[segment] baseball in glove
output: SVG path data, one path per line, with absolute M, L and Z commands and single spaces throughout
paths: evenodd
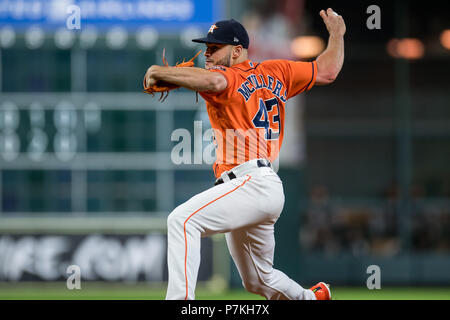
M 143 83 L 144 91 L 142 92 L 153 95 L 156 93 L 162 93 L 158 101 L 164 102 L 168 95 L 170 91 L 179 88 L 180 86 L 170 83 L 163 81 L 157 81 L 154 85 L 147 87 L 146 85 L 145 76 L 144 78 Z M 175 67 L 194 67 L 194 60 L 202 51 L 201 49 L 197 54 L 188 61 L 184 61 L 180 63 L 176 63 Z M 164 66 L 170 66 L 165 58 L 165 49 L 163 49 L 163 56 L 162 58 Z

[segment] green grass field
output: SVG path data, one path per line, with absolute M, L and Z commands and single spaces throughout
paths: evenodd
M 21 283 L 17 284 L 7 283 L 9 284 L 0 284 L 0 300 L 7 300 L 11 299 L 20 300 L 24 299 L 29 300 L 73 300 L 79 299 L 86 300 L 160 300 L 164 298 L 165 294 L 165 289 L 152 287 L 142 284 L 130 284 L 128 285 L 88 283 L 83 283 L 80 290 L 68 290 L 64 283 L 58 283 L 42 284 L 38 283 L 24 284 Z M 332 295 L 334 300 L 450 300 L 450 287 L 388 287 L 377 290 L 368 290 L 367 288 L 345 287 L 332 287 Z M 228 290 L 224 292 L 215 292 L 203 288 L 199 288 L 196 293 L 196 300 L 262 300 L 260 296 L 248 293 L 240 289 Z

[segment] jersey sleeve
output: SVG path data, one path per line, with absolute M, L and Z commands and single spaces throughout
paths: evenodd
M 285 60 L 280 66 L 284 75 L 286 85 L 288 86 L 288 94 L 287 98 L 290 98 L 303 92 L 310 90 L 314 85 L 316 80 L 317 70 L 317 65 L 316 61 L 310 62 L 297 61 L 293 61 Z
M 208 70 L 211 72 L 218 72 L 224 75 L 227 81 L 227 87 L 223 91 L 219 92 L 215 92 L 203 91 L 198 93 L 205 99 L 213 103 L 216 102 L 220 102 L 221 100 L 228 99 L 232 93 L 237 81 L 235 72 L 231 69 L 223 66 L 216 66 Z

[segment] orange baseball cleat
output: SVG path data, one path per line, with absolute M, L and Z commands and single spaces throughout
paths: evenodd
M 324 283 L 325 282 L 320 282 L 314 286 L 309 289 L 312 290 L 315 295 L 317 300 L 331 300 L 331 294 L 330 287 L 329 285 Z

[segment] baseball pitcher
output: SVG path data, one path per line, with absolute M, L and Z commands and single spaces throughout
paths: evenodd
M 241 277 L 245 289 L 268 299 L 325 300 L 331 299 L 330 287 L 322 282 L 309 289 L 305 289 L 282 272 L 273 268 L 275 242 L 274 237 L 274 226 L 282 211 L 285 201 L 282 182 L 272 167 L 282 145 L 286 115 L 285 104 L 288 99 L 309 90 L 315 85 L 325 85 L 334 82 L 342 67 L 344 56 L 344 36 L 346 29 L 343 18 L 330 8 L 319 12 L 329 33 L 327 48 L 312 62 L 280 60 L 270 60 L 262 62 L 251 61 L 247 55 L 249 40 L 246 30 L 240 23 L 232 19 L 218 22 L 211 26 L 206 37 L 191 41 L 207 44 L 205 69 L 194 67 L 192 61 L 171 67 L 165 62 L 163 66 L 153 65 L 147 71 L 143 80 L 146 93 L 165 92 L 182 87 L 198 92 L 205 99 L 208 114 L 215 135 L 216 159 L 213 168 L 216 179 L 214 186 L 190 199 L 173 210 L 168 217 L 168 263 L 169 275 L 166 299 L 194 299 L 199 266 L 201 237 L 208 236 L 218 233 L 225 233 L 228 248 Z

